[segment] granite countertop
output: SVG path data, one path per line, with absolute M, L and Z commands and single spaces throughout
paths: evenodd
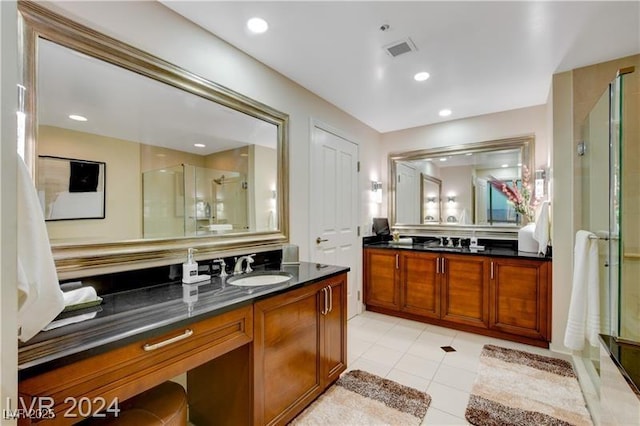
M 437 243 L 432 242 L 418 243 L 398 243 L 391 241 L 377 241 L 377 242 L 364 243 L 363 247 L 368 248 L 396 249 L 405 250 L 456 254 L 471 255 L 476 255 L 496 257 L 504 257 L 541 260 L 552 260 L 550 256 L 539 254 L 519 251 L 509 247 L 492 247 L 485 244 L 484 250 L 476 250 L 467 248 L 457 247 L 442 246 Z
M 281 284 L 251 287 L 243 287 L 226 284 L 226 279 L 215 277 L 203 282 L 192 284 L 184 284 L 179 281 L 105 295 L 101 305 L 75 312 L 71 315 L 87 314 L 96 315 L 91 319 L 41 332 L 27 342 L 19 344 L 18 365 L 19 378 L 23 379 L 47 370 L 108 351 L 142 339 L 158 336 L 173 329 L 250 304 L 257 300 L 268 297 L 348 271 L 350 268 L 304 262 L 297 265 L 285 265 L 273 267 L 255 267 L 256 271 L 279 271 L 291 273 L 294 278 Z
M 638 398 L 640 398 L 640 345 L 627 343 L 616 340 L 613 336 L 600 334 L 600 339 L 609 352 L 611 358 L 622 374 L 627 382 Z

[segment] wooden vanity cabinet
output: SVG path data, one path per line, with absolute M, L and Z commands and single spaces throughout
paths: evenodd
M 551 262 L 544 260 L 513 258 L 498 258 L 485 256 L 400 250 L 365 248 L 364 253 L 364 274 L 365 302 L 368 310 L 431 323 L 442 326 L 513 340 L 547 348 L 551 337 Z
M 254 306 L 254 424 L 259 425 L 285 424 L 292 419 L 337 379 L 346 368 L 346 273 L 332 278 L 257 302 Z
M 491 307 L 490 316 L 490 325 L 491 329 L 503 332 L 545 341 L 549 341 L 551 336 L 551 262 L 504 258 L 492 258 L 491 263 L 490 290 Z
M 455 323 L 481 328 L 489 328 L 489 287 L 488 283 L 490 262 L 488 258 L 480 256 L 470 256 L 446 254 L 440 256 L 440 267 L 442 304 L 441 319 Z
M 401 296 L 400 295 L 401 305 L 400 310 L 408 313 L 415 314 L 430 318 L 439 318 L 441 310 L 441 296 L 440 273 L 439 256 L 433 253 L 429 253 L 409 251 L 400 252 L 399 266 L 400 274 L 399 273 Z
M 399 268 L 400 266 L 400 253 L 394 250 L 380 249 L 366 249 L 364 252 L 364 286 L 365 304 L 368 306 L 373 306 L 395 310 L 400 310 Z

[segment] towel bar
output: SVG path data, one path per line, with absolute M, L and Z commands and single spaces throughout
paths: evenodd
M 588 238 L 594 240 L 592 239 L 597 239 L 607 241 L 612 240 L 616 240 L 620 239 L 616 236 L 605 236 L 589 235 Z

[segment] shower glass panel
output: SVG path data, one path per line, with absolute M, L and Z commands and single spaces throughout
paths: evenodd
M 600 292 L 600 307 L 601 333 L 640 344 L 640 282 L 637 278 L 640 274 L 640 171 L 640 142 L 638 122 L 640 98 L 637 75 L 621 71 L 602 95 L 585 120 L 581 128 L 582 138 L 586 149 L 581 158 L 581 227 L 598 235 Z M 582 360 L 597 389 L 599 381 L 598 349 L 585 342 L 585 348 L 582 352 Z
M 145 238 L 158 238 L 218 234 L 228 232 L 240 232 L 249 230 L 248 185 L 246 175 L 236 172 L 212 169 L 185 164 L 162 169 L 143 172 L 143 233 Z

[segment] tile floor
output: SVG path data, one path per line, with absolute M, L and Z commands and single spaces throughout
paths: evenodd
M 549 350 L 494 338 L 477 335 L 366 311 L 348 321 L 348 370 L 361 369 L 428 393 L 433 398 L 422 425 L 467 425 L 464 415 L 470 391 L 475 380 L 482 346 L 486 344 L 492 344 L 552 356 Z M 441 346 L 452 346 L 457 351 L 446 353 Z

